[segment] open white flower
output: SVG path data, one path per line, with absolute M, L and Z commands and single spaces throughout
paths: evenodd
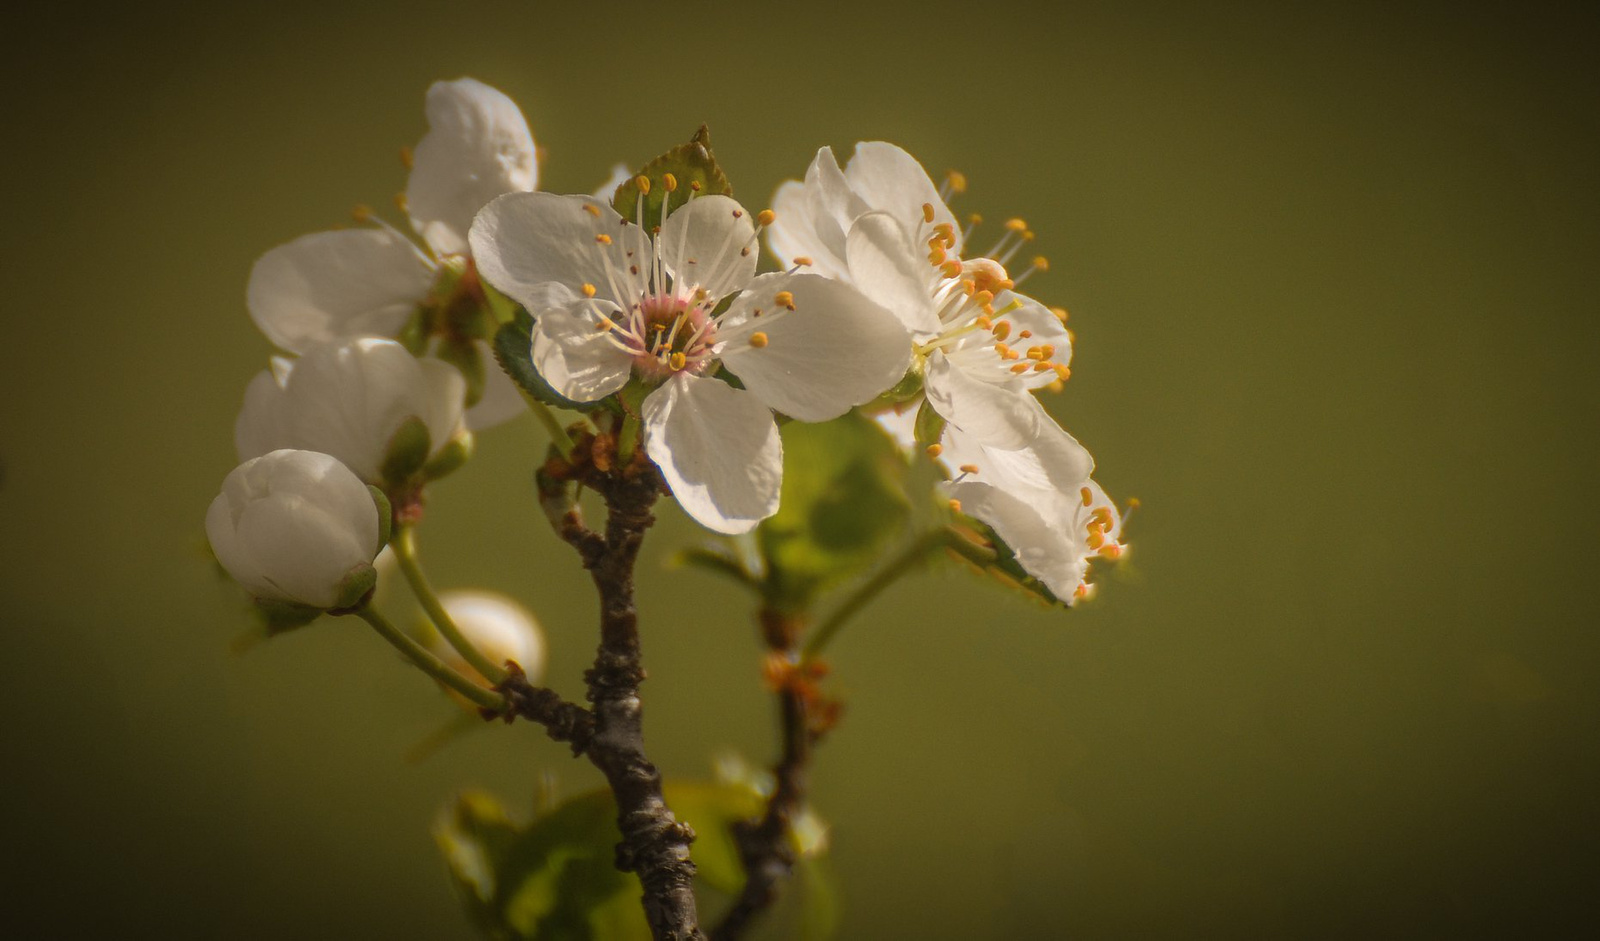
M 1037 433 L 1021 404 L 1006 405 L 999 400 L 1061 381 L 1068 375 L 1072 343 L 1060 316 L 1033 299 L 1018 293 L 1004 266 L 1023 239 L 1026 227 L 1008 222 L 1007 235 L 988 257 L 962 259 L 965 238 L 941 194 L 916 159 L 891 143 L 863 142 L 842 171 L 829 148 L 820 150 L 802 182 L 792 180 L 780 186 L 773 203 L 778 214 L 768 243 L 784 264 L 808 264 L 820 273 L 847 281 L 899 317 L 911 333 L 918 362 L 926 365 L 927 397 L 943 417 L 955 421 L 953 410 L 987 409 L 995 418 L 1014 412 L 1023 422 L 1007 434 L 1017 440 Z M 952 369 L 933 368 L 941 357 Z
M 731 534 L 747 531 L 777 510 L 783 451 L 771 408 L 803 421 L 824 421 L 872 399 L 902 378 L 910 359 L 909 335 L 894 315 L 846 284 L 812 274 L 781 273 L 755 276 L 757 227 L 749 214 L 729 196 L 696 197 L 664 219 L 653 238 L 595 198 L 534 193 L 502 196 L 480 212 L 470 238 L 482 275 L 494 286 L 525 305 L 537 317 L 531 351 L 534 365 L 558 392 L 574 401 L 591 402 L 620 390 L 632 379 L 658 385 L 642 403 L 645 447 L 686 511 L 709 529 Z M 739 379 L 743 390 L 713 377 L 720 364 Z
M 421 247 L 389 225 L 309 234 L 266 252 L 253 267 L 246 292 L 251 316 L 268 339 L 284 350 L 298 355 L 316 345 L 363 336 L 397 336 L 445 275 L 454 278 L 462 266 L 445 264 L 451 257 L 467 254 L 467 232 L 477 211 L 500 193 L 534 190 L 537 180 L 534 142 L 520 110 L 505 94 L 476 80 L 465 78 L 431 85 L 425 106 L 430 129 L 415 149 L 405 202 Z M 469 414 L 472 427 L 485 428 L 514 416 L 524 407 L 514 385 L 498 369 L 490 368 L 483 395 Z M 469 271 L 455 289 L 470 292 L 476 288 Z M 489 346 L 478 340 L 478 353 L 492 363 Z
M 522 605 L 503 595 L 479 589 L 440 592 L 439 600 L 463 635 L 492 663 L 499 665 L 509 661 L 517 663 L 531 682 L 538 683 L 543 676 L 546 656 L 545 640 L 537 621 Z M 431 650 L 460 672 L 475 678 L 487 686 L 492 685 L 477 673 L 442 636 L 430 630 L 428 644 Z
M 275 357 L 271 368 L 258 375 L 250 384 L 235 426 L 235 441 L 241 461 L 283 448 L 296 448 L 332 454 L 368 483 L 382 484 L 382 470 L 398 430 L 411 419 L 419 420 L 429 433 L 429 459 L 466 434 L 463 419 L 464 381 L 456 370 L 434 359 L 417 360 L 395 341 L 367 337 L 356 341 L 312 347 L 299 361 Z
M 370 586 L 371 564 L 378 550 L 381 529 L 378 508 L 369 489 L 345 465 L 330 455 L 300 450 L 278 450 L 244 462 L 229 474 L 207 512 L 206 532 L 219 563 L 256 598 L 327 608 L 350 602 L 349 591 Z

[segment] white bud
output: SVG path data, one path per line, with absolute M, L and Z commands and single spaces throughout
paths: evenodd
M 343 343 L 317 346 L 297 361 L 275 360 L 272 368 L 251 382 L 235 427 L 235 439 L 241 461 L 281 448 L 314 450 L 335 456 L 368 483 L 381 483 L 383 467 L 397 432 L 413 418 L 428 430 L 428 459 L 466 433 L 463 422 L 465 384 L 459 372 L 435 359 L 417 359 L 396 341 L 367 337 Z
M 243 463 L 228 475 L 206 515 L 206 532 L 219 563 L 256 598 L 328 609 L 353 603 L 352 587 L 370 586 L 373 559 L 379 549 L 381 521 L 372 493 L 346 466 L 327 454 L 298 450 L 278 450 Z
M 518 664 L 531 682 L 537 683 L 543 675 L 545 664 L 545 645 L 542 631 L 532 614 L 514 600 L 495 593 L 475 590 L 440 592 L 440 601 L 462 634 L 493 664 L 502 665 L 508 660 Z M 459 670 L 473 676 L 478 674 L 436 633 L 429 643 L 441 657 Z

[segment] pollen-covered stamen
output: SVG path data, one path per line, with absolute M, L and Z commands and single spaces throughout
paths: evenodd
M 1025 270 L 1014 279 L 1016 284 L 1021 284 L 1029 278 L 1036 272 L 1043 273 L 1048 271 L 1050 266 L 1047 258 L 1041 255 L 1033 258 L 1030 267 Z

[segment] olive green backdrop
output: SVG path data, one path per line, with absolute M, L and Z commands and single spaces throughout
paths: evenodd
M 4 934 L 20 937 L 468 937 L 427 832 L 434 811 L 467 784 L 524 804 L 545 771 L 576 792 L 598 778 L 531 727 L 485 728 L 418 766 L 402 756 L 450 707 L 360 624 L 331 621 L 238 657 L 229 646 L 243 627 L 237 591 L 215 579 L 202 554 L 202 512 L 232 463 L 231 424 L 246 381 L 269 351 L 244 314 L 242 287 L 257 254 L 404 187 L 396 150 L 421 136 L 427 84 L 469 73 L 513 95 L 545 148 L 544 189 L 588 192 L 617 160 L 638 163 L 707 123 L 739 195 L 758 207 L 822 145 L 887 138 L 972 180 L 957 210 L 1028 217 L 1055 266 L 1028 288 L 1071 309 L 1078 338 L 1073 381 L 1050 408 L 1091 447 L 1113 495 L 1141 497 L 1130 561 L 1079 611 L 1046 613 L 950 567 L 899 585 L 839 640 L 833 662 L 849 715 L 818 757 L 814 802 L 830 822 L 851 939 L 1501 934 L 1575 930 L 1596 884 L 1596 428 L 1596 83 L 1591 33 L 1578 9 L 1235 5 L 929 3 L 753 4 L 736 9 L 560 3 L 138 5 L 116 13 L 71 7 L 6 24 L 4 331 L 0 355 L 0 657 Z M 663 570 L 665 551 L 697 534 L 672 510 L 646 549 L 644 584 L 649 744 L 669 776 L 703 775 L 724 747 L 766 762 L 773 743 L 745 601 L 706 576 Z M 532 507 L 527 479 L 544 437 L 527 419 L 482 436 L 480 458 L 436 489 L 423 549 L 437 582 L 512 591 L 538 610 L 553 644 L 552 683 L 577 696 L 594 626 L 589 585 Z

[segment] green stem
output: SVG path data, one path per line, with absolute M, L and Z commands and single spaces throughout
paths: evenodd
M 946 544 L 947 537 L 943 528 L 923 534 L 907 545 L 903 550 L 852 592 L 811 634 L 802 651 L 802 661 L 808 661 L 818 656 L 843 625 L 893 582 L 920 564 L 931 551 Z
M 456 671 L 397 628 L 368 604 L 350 612 L 363 619 L 400 652 L 431 677 L 448 686 L 472 702 L 495 713 L 503 713 L 509 705 L 502 696 L 479 685 Z
M 621 427 L 618 435 L 617 450 L 617 458 L 620 467 L 629 464 L 637 447 L 640 428 L 640 420 L 632 414 L 627 414 L 623 417 Z
M 574 442 L 553 411 L 544 403 L 523 392 L 523 396 L 533 414 L 550 435 L 554 447 L 564 460 L 570 460 L 575 448 Z
M 391 543 L 402 573 L 433 624 L 444 638 L 472 668 L 476 670 L 492 684 L 500 684 L 508 675 L 503 666 L 493 663 L 463 635 L 430 586 L 418 560 L 413 524 L 400 524 Z

